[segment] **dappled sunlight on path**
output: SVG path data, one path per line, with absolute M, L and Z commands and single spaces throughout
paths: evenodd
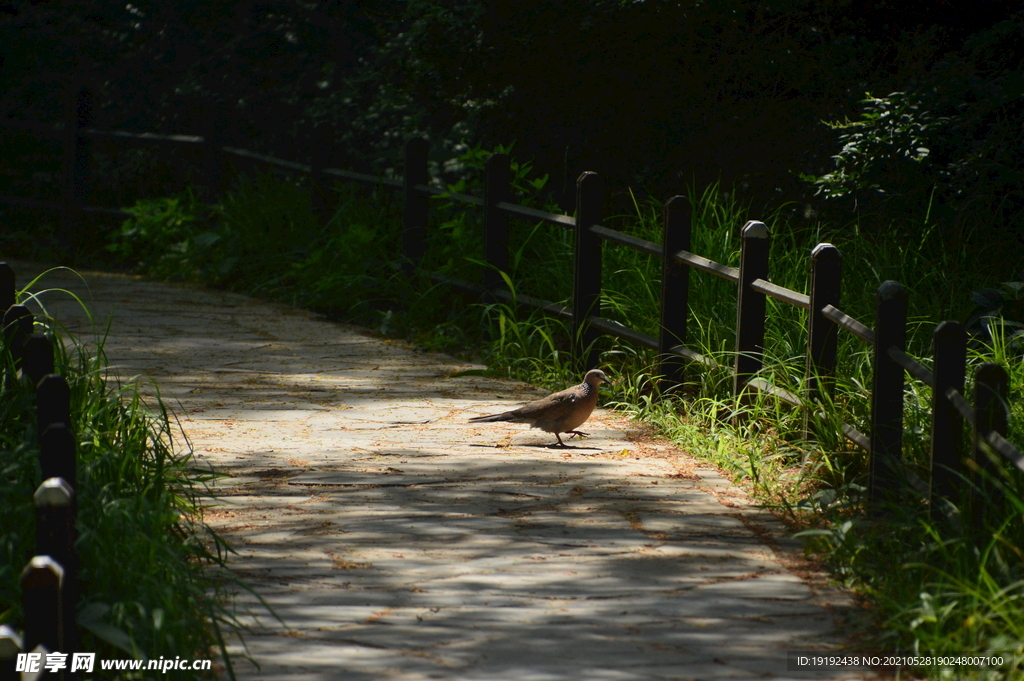
M 780 531 L 771 517 L 755 509 L 715 471 L 666 445 L 630 432 L 623 418 L 599 409 L 583 428 L 593 436 L 564 449 L 551 448 L 552 435 L 514 424 L 469 424 L 467 419 L 545 394 L 515 382 L 457 374 L 474 366 L 321 320 L 312 314 L 231 294 L 110 275 L 87 275 L 90 291 L 63 273 L 49 283 L 79 290 L 99 321 L 114 314 L 105 352 L 124 379 L 140 373 L 153 378 L 203 462 L 227 473 L 208 502 L 207 518 L 239 551 L 230 563 L 284 622 L 269 618 L 246 591 L 237 598 L 251 609 L 248 651 L 261 668 L 239 659 L 238 678 L 284 680 L 458 679 L 559 680 L 596 679 L 871 679 L 865 671 L 787 672 L 786 651 L 840 646 L 835 619 L 852 606 L 844 595 L 804 581 L 785 569 L 786 558 L 765 544 L 764 528 Z M 88 324 L 72 304 L 51 299 L 50 310 L 80 335 Z

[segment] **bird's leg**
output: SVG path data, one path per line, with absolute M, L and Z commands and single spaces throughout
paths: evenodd
M 567 432 L 570 436 L 570 440 L 572 436 L 578 436 L 582 437 L 584 436 L 588 436 L 590 435 L 584 432 L 573 430 L 575 431 L 567 431 Z
M 556 432 L 555 434 L 558 441 L 558 444 L 562 447 L 567 447 L 563 441 L 561 439 L 559 433 Z

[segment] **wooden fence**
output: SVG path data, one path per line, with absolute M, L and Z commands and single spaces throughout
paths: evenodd
M 495 153 L 485 166 L 485 198 L 448 194 L 457 201 L 484 207 L 485 262 L 496 270 L 507 270 L 508 215 L 538 220 L 575 230 L 573 298 L 570 308 L 519 295 L 515 302 L 572 321 L 575 360 L 580 371 L 597 365 L 595 342 L 599 334 L 608 334 L 658 351 L 661 374 L 674 381 L 683 381 L 686 362 L 715 363 L 686 345 L 690 269 L 696 269 L 737 283 L 733 394 L 738 400 L 753 391 L 764 392 L 807 412 L 824 398 L 834 396 L 838 333 L 844 330 L 873 347 L 870 437 L 848 424 L 841 425 L 846 438 L 870 454 L 869 503 L 875 510 L 895 501 L 908 484 L 930 503 L 935 519 L 948 516 L 948 500 L 959 499 L 963 481 L 969 480 L 990 499 L 992 492 L 986 481 L 996 476 L 1002 459 L 1024 473 L 1024 455 L 1005 439 L 1008 425 L 1008 375 L 1000 364 L 989 362 L 978 366 L 974 375 L 975 398 L 973 407 L 964 396 L 967 334 L 957 321 L 944 321 L 935 328 L 933 371 L 906 353 L 907 293 L 897 281 L 886 281 L 878 288 L 874 330 L 840 310 L 841 254 L 832 244 L 820 243 L 810 253 L 811 289 L 808 295 L 769 282 L 769 231 L 763 223 L 751 220 L 742 227 L 739 268 L 723 265 L 689 251 L 691 230 L 688 199 L 674 195 L 665 205 L 663 239 L 660 245 L 600 225 L 601 185 L 596 173 L 584 172 L 577 182 L 576 219 L 509 203 L 509 158 Z M 601 254 L 603 240 L 663 259 L 659 338 L 655 338 L 600 316 Z M 758 377 L 763 365 L 767 296 L 808 311 L 805 400 Z M 903 411 L 906 372 L 933 389 L 930 480 L 926 482 L 902 465 Z M 427 194 L 445 193 L 426 185 L 426 142 L 412 139 L 406 146 L 405 245 L 407 260 L 417 262 L 425 248 Z M 434 275 L 435 279 L 463 289 L 513 300 L 492 274 L 482 287 Z M 971 449 L 967 458 L 962 448 L 964 424 L 972 427 Z M 980 504 L 973 504 L 973 523 L 983 533 Z
M 508 270 L 509 217 L 524 218 L 575 231 L 574 272 L 571 306 L 519 295 L 514 302 L 569 321 L 573 332 L 573 356 L 579 371 L 597 365 L 596 340 L 604 333 L 657 351 L 660 372 L 668 381 L 683 382 L 688 363 L 716 364 L 686 345 L 691 269 L 737 283 L 733 394 L 739 399 L 757 390 L 810 412 L 834 393 L 838 333 L 848 332 L 874 348 L 869 434 L 843 423 L 845 437 L 868 453 L 870 461 L 869 502 L 878 509 L 909 485 L 930 502 L 934 513 L 942 514 L 943 499 L 955 499 L 965 480 L 981 481 L 1005 462 L 1024 472 L 1024 455 L 1005 439 L 1008 421 L 1008 379 L 1004 367 L 988 362 L 975 369 L 973 407 L 964 395 L 966 360 L 966 331 L 956 321 L 943 321 L 934 332 L 933 371 L 905 353 L 907 293 L 898 282 L 886 281 L 878 288 L 874 329 L 840 310 L 841 254 L 833 245 L 821 243 L 810 252 L 811 290 L 805 295 L 769 281 L 769 230 L 762 222 L 752 221 L 742 227 L 739 268 L 728 266 L 690 252 L 691 226 L 688 199 L 676 195 L 666 202 L 662 244 L 657 244 L 600 225 L 601 177 L 585 171 L 577 182 L 576 217 L 513 204 L 508 156 L 494 153 L 485 166 L 484 197 L 452 193 L 429 184 L 427 141 L 415 137 L 406 143 L 403 180 L 323 167 L 322 162 L 298 163 L 219 143 L 215 134 L 196 136 L 97 130 L 91 127 L 90 94 L 82 89 L 64 125 L 66 190 L 63 203 L 27 202 L 16 197 L 0 196 L 0 201 L 63 211 L 68 223 L 77 211 L 125 214 L 118 209 L 84 206 L 83 201 L 88 174 L 88 140 L 101 137 L 145 144 L 202 145 L 209 175 L 217 183 L 230 159 L 261 162 L 283 170 L 309 174 L 314 186 L 329 178 L 400 190 L 403 195 L 403 251 L 408 268 L 417 268 L 426 250 L 429 197 L 440 195 L 483 211 L 485 269 L 480 285 L 429 273 L 433 279 L 466 291 L 512 301 L 497 272 Z M 604 241 L 662 259 L 662 287 L 659 336 L 655 338 L 600 315 L 601 261 Z M 767 296 L 808 311 L 805 394 L 802 398 L 760 378 L 763 359 Z M 930 480 L 923 481 L 902 465 L 904 387 L 907 373 L 933 388 Z M 55 126 L 0 120 L 0 124 L 52 133 Z M 964 424 L 971 426 L 970 451 L 962 451 Z
M 54 353 L 51 341 L 44 334 L 34 333 L 34 319 L 27 307 L 15 304 L 15 276 L 7 263 L 0 263 L 0 306 L 5 310 L 2 321 L 6 345 L 12 356 L 15 374 L 1 376 L 5 391 L 14 383 L 23 381 L 35 387 L 41 482 L 33 496 L 36 513 L 36 543 L 34 555 L 29 559 L 20 576 L 23 612 L 23 637 L 7 626 L 0 627 L 0 681 L 21 678 L 14 668 L 18 652 L 58 652 L 70 654 L 78 651 L 79 632 L 74 620 L 79 600 L 79 569 L 76 549 L 76 449 L 70 414 L 70 390 L 65 378 L 54 373 Z

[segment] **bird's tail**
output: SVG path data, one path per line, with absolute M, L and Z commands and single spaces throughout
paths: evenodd
M 473 417 L 468 420 L 471 422 L 496 422 L 514 420 L 511 412 L 500 413 L 500 414 L 484 416 Z

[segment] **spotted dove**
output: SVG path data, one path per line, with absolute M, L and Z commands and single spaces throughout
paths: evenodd
M 608 382 L 608 378 L 603 371 L 595 369 L 587 373 L 582 383 L 529 403 L 510 411 L 493 415 L 470 418 L 470 422 L 507 422 L 526 423 L 535 428 L 555 434 L 560 446 L 566 446 L 559 436 L 561 432 L 581 436 L 587 435 L 575 429 L 587 420 L 596 406 L 598 397 L 598 386 L 603 382 Z

